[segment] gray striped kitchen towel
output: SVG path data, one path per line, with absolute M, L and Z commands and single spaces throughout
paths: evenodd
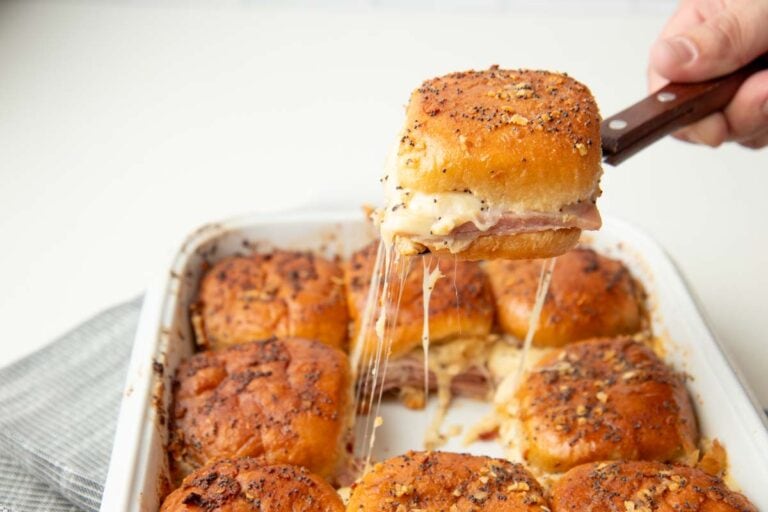
M 139 298 L 104 311 L 39 351 L 7 367 L 0 369 L 0 511 L 23 512 L 41 511 L 70 512 L 81 510 L 98 510 L 105 481 L 124 381 L 141 304 Z

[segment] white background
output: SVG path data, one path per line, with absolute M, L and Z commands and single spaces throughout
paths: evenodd
M 3 2 L 0 8 L 0 365 L 16 360 L 109 305 L 141 293 L 166 264 L 185 234 L 203 223 L 246 212 L 295 208 L 307 204 L 357 205 L 380 198 L 378 179 L 384 156 L 396 136 L 409 93 L 422 79 L 446 72 L 496 63 L 508 67 L 533 67 L 566 71 L 591 86 L 606 117 L 644 96 L 647 49 L 674 6 L 669 1 L 498 1 L 406 2 L 334 2 L 320 9 L 316 3 L 240 2 Z M 768 154 L 730 146 L 711 151 L 666 139 L 618 168 L 606 168 L 601 210 L 641 225 L 669 251 L 703 304 L 710 322 L 763 403 L 768 405 L 768 309 L 764 292 L 768 287 Z

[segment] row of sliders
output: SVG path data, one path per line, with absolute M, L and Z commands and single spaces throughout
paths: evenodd
M 721 479 L 692 467 L 644 461 L 588 463 L 571 469 L 547 492 L 522 465 L 500 459 L 447 452 L 410 452 L 375 465 L 371 471 L 353 486 L 346 506 L 333 488 L 324 480 L 302 468 L 286 465 L 272 465 L 248 458 L 222 460 L 192 473 L 164 502 L 161 512 L 229 511 L 292 512 L 484 512 L 572 512 L 581 511 L 604 512 L 667 512 L 690 511 L 726 512 L 757 512 L 745 497 L 728 489 Z
M 349 372 L 347 358 L 341 351 L 311 340 L 273 338 L 194 355 L 179 366 L 174 393 L 174 406 L 170 429 L 170 455 L 179 477 L 211 461 L 232 456 L 256 456 L 270 462 L 302 465 L 326 478 L 334 479 L 347 456 L 347 429 L 351 413 Z M 512 439 L 525 447 L 523 454 L 529 463 L 544 471 L 561 472 L 584 462 L 611 459 L 629 459 L 696 462 L 699 438 L 693 409 L 681 375 L 672 371 L 646 345 L 628 338 L 606 338 L 582 341 L 550 353 L 528 372 L 511 403 L 510 423 L 519 427 L 522 439 Z
M 354 253 L 346 262 L 332 261 L 309 252 L 281 251 L 226 258 L 215 265 L 203 278 L 194 315 L 200 347 L 217 349 L 271 336 L 314 339 L 346 351 L 350 340 L 357 337 L 366 303 L 378 242 L 374 242 Z M 559 258 L 534 344 L 544 346 L 557 346 L 592 337 L 638 333 L 643 327 L 643 291 L 621 262 L 602 256 L 589 249 L 576 249 Z M 483 264 L 442 257 L 435 260 L 445 278 L 437 282 L 430 301 L 431 338 L 437 343 L 461 336 L 486 336 L 492 332 L 495 314 L 503 331 L 521 339 L 525 334 L 539 277 L 540 262 L 528 260 L 511 261 L 497 260 Z M 393 342 L 393 355 L 404 355 L 420 344 L 422 312 L 422 265 L 412 265 L 402 289 L 403 296 Z M 350 333 L 349 320 L 354 323 Z

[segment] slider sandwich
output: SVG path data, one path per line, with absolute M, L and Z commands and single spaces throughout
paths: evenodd
M 524 378 L 516 394 L 518 409 L 515 420 L 520 420 L 523 456 L 531 465 L 545 471 L 560 472 L 583 463 L 611 460 L 652 460 L 664 462 L 683 462 L 696 460 L 699 435 L 692 403 L 685 387 L 685 376 L 669 367 L 648 346 L 626 337 L 587 340 L 569 345 L 542 358 Z
M 302 466 L 323 478 L 333 479 L 344 463 L 346 452 L 350 384 L 349 363 L 345 352 L 317 341 L 295 338 L 273 338 L 197 353 L 183 360 L 176 369 L 169 427 L 169 456 L 173 477 L 178 481 L 202 467 L 222 459 L 250 456 L 266 464 Z
M 416 452 L 412 451 L 377 464 L 353 486 L 346 512 L 386 512 L 411 511 L 434 512 L 481 512 L 485 511 L 506 512 L 543 512 L 548 510 L 549 503 L 544 489 L 524 466 L 506 460 L 474 455 L 444 452 Z
M 595 202 L 600 193 L 599 183 L 601 174 L 600 118 L 597 106 L 588 88 L 566 75 L 544 71 L 504 70 L 493 65 L 489 70 L 460 72 L 428 80 L 412 93 L 406 112 L 406 122 L 396 147 L 388 160 L 385 173 L 386 206 L 378 215 L 382 237 L 404 254 L 449 253 L 464 259 L 512 259 L 553 257 L 562 254 L 575 246 L 582 230 L 598 230 L 601 221 Z
M 185 478 L 182 484 L 164 500 L 160 512 L 285 512 L 343 512 L 344 506 L 339 496 L 329 483 L 302 467 L 283 464 L 270 464 L 262 460 L 246 457 L 238 457 L 219 460 L 195 471 Z
M 430 268 L 438 268 L 443 276 L 433 284 L 428 306 L 429 338 L 429 390 L 437 390 L 439 382 L 445 382 L 453 394 L 477 398 L 487 398 L 491 386 L 484 363 L 494 318 L 494 305 L 488 278 L 477 262 L 455 261 L 453 257 L 427 258 Z M 424 405 L 424 368 L 422 331 L 424 326 L 424 267 L 420 260 L 408 265 L 401 281 L 398 274 L 390 277 L 392 302 L 387 305 L 386 351 L 389 355 L 388 368 L 381 383 L 384 392 L 397 391 L 405 404 L 416 409 Z M 378 242 L 373 242 L 352 254 L 344 269 L 346 300 L 352 325 L 352 340 L 361 344 L 362 364 L 367 364 L 375 353 L 379 341 L 373 322 L 365 323 L 372 274 L 374 270 Z
M 338 263 L 308 251 L 294 251 L 275 249 L 269 252 L 230 256 L 219 261 L 207 271 L 201 282 L 197 300 L 192 309 L 197 343 L 201 348 L 217 350 L 273 336 L 311 339 L 346 351 L 348 318 L 342 279 L 342 271 Z
M 580 465 L 567 472 L 552 488 L 552 503 L 549 509 L 553 512 L 574 512 L 588 510 L 592 512 L 634 511 L 675 512 L 679 511 L 694 512 L 756 512 L 757 508 L 743 495 L 730 489 L 721 478 L 706 473 L 700 469 L 681 465 L 647 461 L 622 461 L 618 462 L 603 462 Z
M 632 276 L 629 270 L 621 261 L 607 257 L 587 248 L 577 248 L 559 257 L 555 266 L 533 340 L 533 345 L 541 347 L 554 347 L 591 338 L 641 334 L 648 330 L 643 286 Z M 530 317 L 534 308 L 542 261 L 538 260 L 494 260 L 487 263 L 486 268 L 494 295 L 499 326 L 503 332 L 521 339 L 525 338 Z

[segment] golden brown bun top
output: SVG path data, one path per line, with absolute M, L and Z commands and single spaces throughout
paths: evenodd
M 644 319 L 643 291 L 641 285 L 635 281 L 627 268 L 621 261 L 602 256 L 591 249 L 579 248 L 560 256 L 556 261 L 550 285 L 534 339 L 534 344 L 541 346 L 560 346 L 573 342 L 595 337 L 605 337 L 636 333 L 642 330 Z M 488 262 L 486 267 L 496 301 L 499 323 L 504 331 L 521 339 L 525 336 L 534 302 L 542 264 L 541 260 L 512 261 L 495 260 Z
M 459 337 L 487 336 L 491 330 L 494 313 L 492 298 L 486 275 L 478 263 L 456 260 L 452 257 L 441 257 L 424 256 L 430 272 L 438 265 L 443 277 L 437 280 L 432 290 L 429 302 L 429 317 L 430 341 L 435 344 Z M 390 294 L 394 306 L 396 298 L 400 296 L 396 325 L 387 327 L 387 337 L 392 337 L 391 344 L 392 357 L 398 357 L 421 345 L 422 329 L 424 320 L 423 303 L 423 286 L 424 266 L 421 257 L 414 257 L 412 262 L 403 256 L 399 266 L 393 272 Z M 347 300 L 353 325 L 353 343 L 356 343 L 361 329 L 379 242 L 375 241 L 351 255 L 345 269 Z M 374 328 L 378 313 L 372 320 L 366 342 L 365 354 L 375 348 L 378 340 Z M 400 272 L 408 268 L 401 291 Z
M 616 511 L 637 512 L 651 511 L 658 512 L 756 512 L 756 508 L 741 494 L 729 490 L 722 480 L 691 467 L 653 462 L 638 461 L 588 464 L 576 467 L 564 475 L 553 487 L 552 512 L 579 512 L 588 510 L 594 512 L 612 512 Z
M 419 510 L 425 512 L 480 512 L 484 511 L 511 512 L 523 511 L 540 512 L 547 503 L 543 489 L 522 465 L 488 457 L 445 452 L 409 452 L 378 464 L 355 485 L 346 512 L 390 512 Z
M 308 251 L 275 250 L 269 253 L 228 257 L 215 264 L 206 274 L 201 282 L 197 308 L 202 325 L 198 333 L 198 343 L 208 348 L 219 348 L 274 336 L 314 339 L 338 348 L 346 349 L 348 319 L 340 265 Z
M 406 113 L 406 123 L 398 148 L 397 183 L 404 188 L 426 193 L 467 190 L 494 205 L 504 205 L 539 211 L 556 211 L 560 206 L 597 198 L 601 168 L 600 117 L 596 103 L 587 87 L 564 74 L 530 70 L 506 70 L 493 66 L 488 70 L 459 72 L 428 80 L 413 92 Z
M 524 379 L 517 392 L 520 409 L 519 415 L 528 445 L 525 451 L 526 458 L 533 464 L 548 471 L 563 471 L 582 463 L 611 459 L 643 459 L 669 461 L 687 457 L 696 449 L 698 438 L 696 419 L 684 383 L 684 376 L 673 371 L 651 349 L 640 343 L 627 338 L 589 340 L 568 345 L 543 357 Z
M 177 473 L 184 473 L 218 459 L 237 456 L 257 457 L 268 463 L 301 465 L 325 477 L 332 477 L 342 453 L 350 391 L 350 379 L 347 356 L 342 352 L 319 342 L 300 339 L 270 339 L 230 347 L 223 350 L 198 353 L 180 363 L 175 376 L 173 414 L 170 427 L 170 451 Z
M 196 512 L 237 511 L 282 512 L 286 511 L 301 512 L 342 512 L 344 508 L 339 496 L 329 484 L 305 469 L 287 465 L 264 465 L 251 458 L 239 458 L 220 461 L 200 469 L 188 476 L 180 487 L 168 496 L 161 507 L 161 512 Z

